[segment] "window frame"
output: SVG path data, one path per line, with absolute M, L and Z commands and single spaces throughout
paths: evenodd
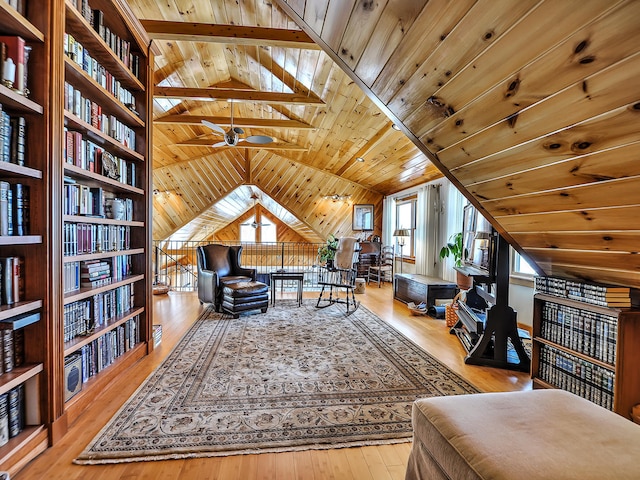
M 402 259 L 415 259 L 415 246 L 416 228 L 417 206 L 417 194 L 413 194 L 408 196 L 396 199 L 395 204 L 396 211 L 395 222 L 395 230 L 405 228 L 410 230 L 410 235 L 402 250 Z M 401 227 L 399 221 L 400 216 L 399 213 L 399 208 L 407 204 L 411 204 L 411 214 L 410 212 L 411 219 L 409 227 Z M 399 257 L 400 253 L 398 238 L 394 237 L 395 248 Z M 407 245 L 409 249 L 408 255 L 406 252 Z

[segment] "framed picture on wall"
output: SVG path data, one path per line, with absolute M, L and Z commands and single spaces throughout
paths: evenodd
M 373 230 L 374 222 L 374 204 L 359 204 L 353 206 L 352 226 L 352 230 L 357 231 L 369 231 Z

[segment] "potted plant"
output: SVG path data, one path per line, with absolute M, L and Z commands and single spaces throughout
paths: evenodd
M 334 234 L 330 234 L 326 241 L 326 243 L 318 248 L 318 260 L 319 264 L 323 265 L 327 265 L 329 268 L 333 267 L 333 262 L 335 258 L 335 254 L 338 246 L 338 240 Z
M 456 267 L 463 267 L 463 254 L 465 253 L 463 245 L 463 235 L 461 231 L 452 235 L 446 245 L 441 248 L 439 255 L 440 259 L 443 260 L 452 255 Z M 458 287 L 462 290 L 467 290 L 471 288 L 473 284 L 473 278 L 458 271 L 456 271 L 457 275 L 457 281 Z

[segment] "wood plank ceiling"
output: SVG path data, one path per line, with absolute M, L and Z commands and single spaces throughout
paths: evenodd
M 164 238 L 210 208 L 240 185 L 254 185 L 296 217 L 319 238 L 348 227 L 349 206 L 326 205 L 321 196 L 328 193 L 349 193 L 354 203 L 373 203 L 379 211 L 383 196 L 439 177 L 439 169 L 459 187 L 509 241 L 548 274 L 571 276 L 640 287 L 639 233 L 640 179 L 640 96 L 637 79 L 640 73 L 640 2 L 611 0 L 299 0 L 193 1 L 188 9 L 174 1 L 130 0 L 139 18 L 185 23 L 184 36 L 157 39 L 156 79 L 159 94 L 179 95 L 170 88 L 208 89 L 183 92 L 217 99 L 213 102 L 185 96 L 178 100 L 157 97 L 154 133 L 154 184 L 159 190 L 180 191 L 182 196 L 156 208 L 154 237 Z M 224 89 L 244 89 L 249 100 L 234 103 L 238 118 L 247 119 L 247 134 L 269 134 L 287 149 L 207 148 L 193 140 L 217 141 L 204 126 L 171 120 L 176 113 L 229 118 L 229 104 L 220 98 Z M 258 46 L 242 28 L 233 39 L 225 29 L 205 31 L 188 23 L 269 28 Z M 324 103 L 280 103 L 250 96 L 255 92 L 277 92 Z M 297 44 L 275 44 L 273 29 L 287 30 Z M 298 122 L 306 126 L 253 124 L 250 119 Z M 299 27 L 323 49 L 310 48 Z M 393 122 L 401 127 L 402 134 L 390 128 Z M 357 156 L 365 157 L 365 164 L 354 161 Z
M 376 233 L 380 233 L 383 195 L 442 176 L 429 159 L 403 133 L 391 128 L 392 123 L 337 65 L 278 7 L 262 0 L 234 1 L 194 1 L 188 9 L 181 1 L 155 2 L 144 0 L 130 0 L 131 7 L 143 23 L 159 52 L 155 59 L 155 87 L 153 149 L 153 178 L 155 190 L 153 235 L 157 239 L 200 240 L 206 238 L 221 238 L 252 204 L 250 196 L 253 191 L 264 193 L 262 206 L 308 241 L 323 241 L 330 233 L 351 234 L 351 204 L 374 204 L 376 211 Z M 231 113 L 229 99 L 233 99 L 234 125 L 242 127 L 247 135 L 270 135 L 277 140 L 269 145 L 251 145 L 245 142 L 236 147 L 211 148 L 223 138 L 200 123 L 203 118 L 229 129 Z M 348 202 L 334 202 L 323 197 L 331 194 L 350 195 Z M 355 161 L 359 155 L 365 162 Z
M 354 1 L 275 0 L 294 19 L 412 139 L 453 182 L 457 184 L 507 238 L 548 274 L 577 277 L 640 287 L 640 187 L 640 95 L 638 79 L 640 72 L 640 2 L 601 0 L 417 0 Z

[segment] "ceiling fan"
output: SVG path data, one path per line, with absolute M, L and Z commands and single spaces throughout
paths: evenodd
M 233 102 L 231 102 L 231 112 L 230 129 L 225 132 L 223 128 L 218 125 L 206 120 L 202 120 L 202 124 L 213 130 L 214 132 L 222 134 L 224 137 L 224 141 L 213 144 L 212 147 L 231 146 L 237 146 L 239 143 L 244 142 L 255 144 L 266 144 L 275 141 L 272 137 L 264 135 L 252 135 L 242 139 L 239 135 L 245 134 L 242 128 L 233 126 Z
M 243 223 L 240 225 L 245 226 L 250 226 L 255 229 L 257 229 L 259 225 L 260 226 L 269 226 L 272 224 L 268 223 L 256 222 L 255 219 L 257 211 L 257 203 L 258 197 L 256 193 L 252 191 L 252 194 L 250 198 L 253 199 L 254 203 L 254 221 L 250 223 Z

